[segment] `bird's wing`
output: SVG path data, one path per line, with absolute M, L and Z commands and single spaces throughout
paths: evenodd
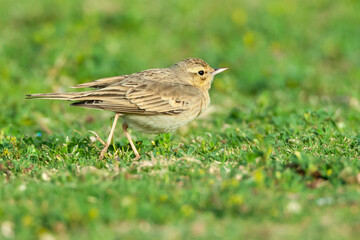
M 72 87 L 73 88 L 98 88 L 96 89 L 104 88 L 113 84 L 119 83 L 120 82 L 125 79 L 129 77 L 131 75 L 121 75 L 123 76 L 119 76 L 104 78 L 89 82 L 77 85 Z
M 77 106 L 107 110 L 122 113 L 128 113 L 144 115 L 171 114 L 178 114 L 189 109 L 197 109 L 198 105 L 200 112 L 201 100 L 202 98 L 201 91 L 191 85 L 176 83 L 152 81 L 153 80 L 142 79 L 137 76 L 128 78 L 122 81 L 101 89 L 94 91 L 90 91 L 69 100 L 79 101 L 71 105 Z
M 156 77 L 157 81 L 160 81 L 168 79 L 173 73 L 170 69 L 166 68 L 165 69 L 161 69 L 157 68 L 159 69 L 150 69 L 139 72 L 134 74 L 117 76 L 113 77 L 103 78 L 93 81 L 73 86 L 72 88 L 94 88 L 99 89 L 107 87 L 116 84 L 120 83 L 130 78 L 132 79 L 145 80 L 149 78 L 151 79 L 154 75 Z

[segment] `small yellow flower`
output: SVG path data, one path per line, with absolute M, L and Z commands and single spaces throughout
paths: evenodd
M 162 194 L 159 198 L 160 201 L 162 202 L 166 202 L 168 199 L 168 195 L 164 194 Z
M 255 36 L 253 32 L 251 31 L 249 31 L 245 33 L 243 37 L 243 42 L 246 47 L 250 48 L 254 48 L 255 44 Z
M 238 206 L 242 205 L 244 201 L 242 196 L 237 194 L 233 194 L 235 195 L 231 195 L 229 199 L 229 201 L 228 201 L 231 206 Z
M 181 210 L 182 214 L 186 217 L 190 217 L 194 215 L 194 210 L 192 206 L 187 204 L 186 204 L 182 206 L 180 210 Z
M 254 175 L 253 178 L 254 176 L 254 181 L 257 183 L 262 184 L 264 181 L 264 174 L 260 171 L 255 171 Z
M 99 210 L 97 208 L 93 208 L 89 210 L 88 215 L 90 219 L 94 219 L 98 217 L 99 213 Z
M 233 10 L 232 15 L 232 20 L 236 25 L 240 26 L 244 26 L 246 23 L 248 19 L 247 13 L 242 9 L 241 8 L 237 8 Z
M 231 180 L 231 184 L 233 187 L 237 187 L 239 185 L 239 181 L 237 179 L 233 178 Z
M 27 215 L 25 216 L 23 216 L 21 220 L 22 224 L 22 225 L 27 226 L 28 226 L 32 225 L 33 221 L 33 218 L 31 216 Z
M 4 149 L 2 155 L 4 156 L 8 156 L 10 153 L 8 149 L 6 149 L 8 148 Z

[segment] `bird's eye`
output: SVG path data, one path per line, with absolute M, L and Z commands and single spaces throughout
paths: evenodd
M 204 76 L 204 71 L 202 70 L 201 70 L 197 73 L 202 76 L 203 74 Z

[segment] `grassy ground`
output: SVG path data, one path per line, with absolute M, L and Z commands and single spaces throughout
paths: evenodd
M 0 170 L 0 239 L 95 239 L 99 238 L 156 239 L 298 239 L 357 239 L 360 233 L 360 67 L 360 5 L 358 1 L 345 0 L 295 1 L 153 1 L 44 1 L 0 1 Z M 212 106 L 204 116 L 171 134 L 152 136 L 131 132 L 142 155 L 141 161 L 134 161 L 129 145 L 119 128 L 107 158 L 103 162 L 97 159 L 101 145 L 93 140 L 88 130 L 95 130 L 105 139 L 110 127 L 112 114 L 100 111 L 70 108 L 67 103 L 54 101 L 25 100 L 23 95 L 31 93 L 69 91 L 69 86 L 103 77 L 130 73 L 153 67 L 166 67 L 187 57 L 201 57 L 214 67 L 227 67 L 231 68 L 217 77 L 211 90 Z

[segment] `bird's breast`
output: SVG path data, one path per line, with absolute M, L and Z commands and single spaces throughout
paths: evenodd
M 174 131 L 178 128 L 184 125 L 192 120 L 198 116 L 199 111 L 194 109 L 193 111 L 186 111 L 179 114 L 173 115 L 166 115 L 168 114 L 160 115 L 124 115 L 123 118 L 130 128 L 140 132 L 147 133 L 165 133 Z

